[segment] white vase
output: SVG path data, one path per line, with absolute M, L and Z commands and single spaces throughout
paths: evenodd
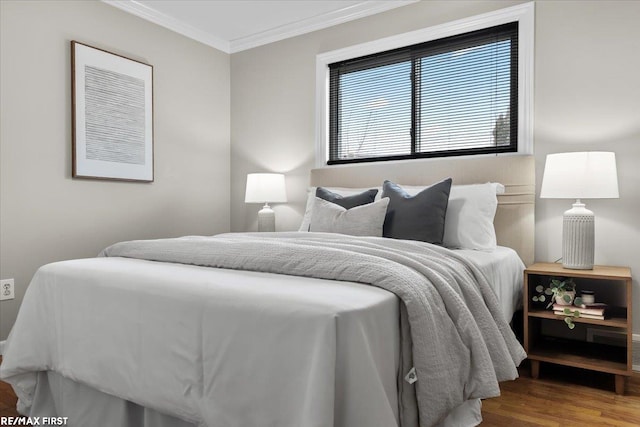
M 593 269 L 594 259 L 594 216 L 593 212 L 585 208 L 585 205 L 578 200 L 571 209 L 564 212 L 563 219 L 563 258 L 562 256 L 563 267 L 569 269 L 589 270 Z
M 555 295 L 555 302 L 560 305 L 563 305 L 568 306 L 572 305 L 576 294 L 576 293 L 575 289 L 574 291 L 562 291 L 556 294 Z M 570 301 L 567 302 L 564 298 L 565 295 L 567 295 L 570 297 Z

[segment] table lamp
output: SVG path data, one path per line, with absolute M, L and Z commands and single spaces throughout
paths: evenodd
M 263 232 L 275 232 L 275 214 L 268 203 L 279 203 L 287 201 L 286 195 L 284 175 L 275 173 L 251 173 L 247 175 L 247 180 L 245 196 L 245 203 L 264 203 L 263 207 L 258 214 L 258 231 Z
M 592 269 L 594 262 L 594 214 L 586 208 L 581 199 L 619 198 L 615 152 L 573 152 L 552 154 L 547 155 L 546 160 L 540 196 L 542 198 L 556 198 L 577 199 L 571 209 L 563 213 L 562 259 L 563 267 L 569 269 Z

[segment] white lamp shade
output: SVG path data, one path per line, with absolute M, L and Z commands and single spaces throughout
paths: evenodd
M 252 173 L 247 175 L 247 182 L 245 196 L 245 203 L 281 203 L 287 201 L 284 175 L 275 173 Z
M 588 199 L 609 198 L 619 198 L 615 152 L 573 152 L 570 153 L 547 154 L 541 189 L 540 198 Z

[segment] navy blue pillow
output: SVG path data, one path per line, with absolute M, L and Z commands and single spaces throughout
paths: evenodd
M 416 240 L 441 245 L 443 240 L 445 225 L 445 219 L 452 179 L 448 178 L 423 190 L 415 196 L 411 196 L 398 185 L 388 180 L 384 182 L 383 187 L 382 198 L 388 197 L 390 201 L 388 207 L 383 229 L 383 236 L 398 239 Z
M 321 187 L 316 188 L 316 197 L 323 199 L 341 206 L 346 209 L 350 209 L 357 206 L 373 203 L 378 191 L 377 189 L 371 189 L 361 193 L 350 196 L 342 196 Z

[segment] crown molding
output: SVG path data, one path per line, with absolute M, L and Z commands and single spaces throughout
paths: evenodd
M 420 0 L 372 1 L 361 2 L 355 5 L 285 25 L 266 31 L 229 41 L 215 36 L 209 33 L 133 0 L 101 0 L 102 2 L 161 26 L 229 54 L 238 52 L 303 34 L 333 26 L 414 3 Z
M 148 7 L 134 0 L 101 0 L 102 2 L 161 26 L 226 53 L 231 53 L 230 42 L 221 38 L 212 35 L 206 32 L 187 24 L 183 21 L 170 16 Z
M 418 2 L 420 0 L 398 0 L 394 1 L 367 1 L 351 6 L 299 21 L 245 37 L 237 39 L 231 40 L 231 53 L 234 53 L 304 34 L 337 25 L 354 20 Z

